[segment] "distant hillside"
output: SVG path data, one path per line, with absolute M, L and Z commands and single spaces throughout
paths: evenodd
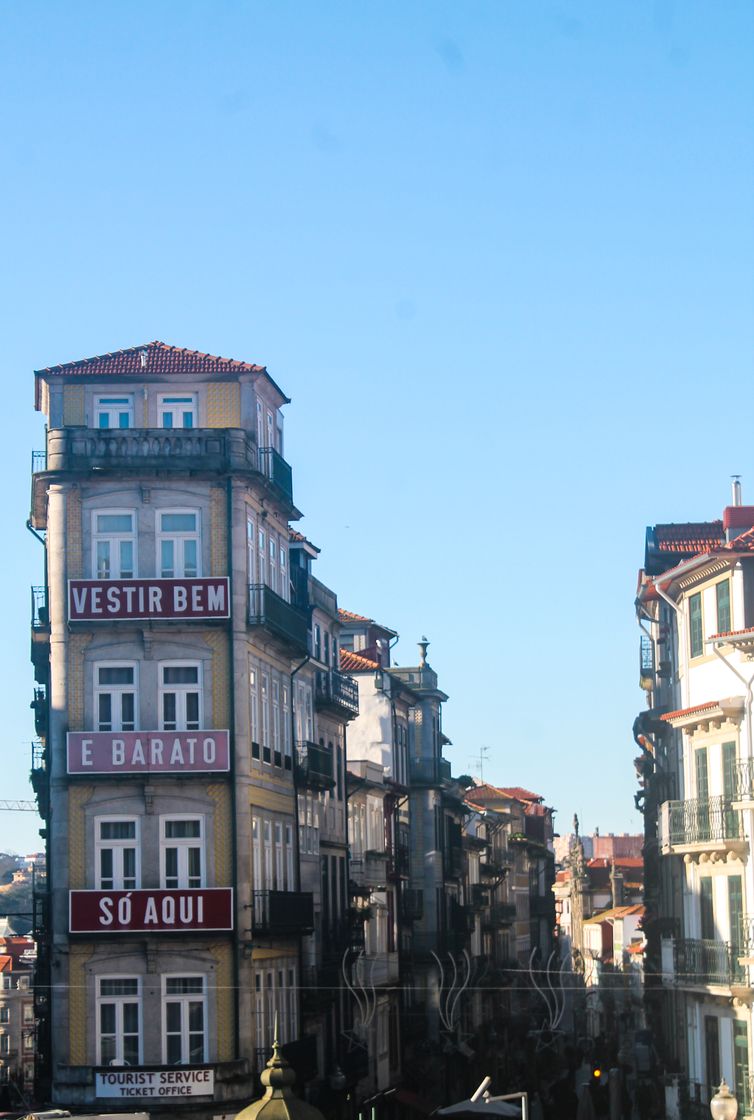
M 0 852 L 0 917 L 8 917 L 11 926 L 20 934 L 28 932 L 32 927 L 32 882 L 30 872 L 23 880 L 13 883 L 13 875 L 18 870 L 20 862 L 17 856 Z

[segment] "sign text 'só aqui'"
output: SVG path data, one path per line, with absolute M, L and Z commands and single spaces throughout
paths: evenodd
M 174 932 L 180 930 L 197 930 L 230 931 L 233 927 L 233 888 L 192 888 L 190 889 L 156 890 L 143 889 L 107 891 L 99 890 L 70 890 L 69 895 L 69 927 L 71 933 L 111 933 Z
M 68 587 L 68 617 L 70 622 L 84 621 L 202 619 L 221 619 L 229 617 L 229 582 L 228 577 L 186 579 L 70 580 Z

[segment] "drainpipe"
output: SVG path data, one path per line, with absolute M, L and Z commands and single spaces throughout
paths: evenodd
M 714 653 L 723 663 L 741 682 L 745 688 L 745 707 L 747 730 L 747 755 L 748 759 L 752 759 L 752 727 L 751 723 L 752 695 L 752 687 L 754 684 L 754 672 L 747 680 L 720 651 L 719 646 L 722 642 L 714 641 L 711 644 Z

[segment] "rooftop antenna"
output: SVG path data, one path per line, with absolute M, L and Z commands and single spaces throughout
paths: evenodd
M 478 773 L 481 784 L 484 780 L 483 772 L 484 762 L 490 752 L 490 748 L 487 746 L 480 746 L 478 755 L 473 755 L 472 758 L 478 766 Z

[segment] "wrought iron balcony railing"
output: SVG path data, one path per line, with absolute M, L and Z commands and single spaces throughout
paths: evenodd
M 259 451 L 260 470 L 269 480 L 273 486 L 288 502 L 293 503 L 292 488 L 292 471 L 290 466 L 273 447 L 261 447 Z
M 265 934 L 273 936 L 292 936 L 311 932 L 314 928 L 313 915 L 313 896 L 311 892 L 266 890 L 252 891 L 252 926 L 254 934 Z
M 316 685 L 315 698 L 318 708 L 334 708 L 355 716 L 359 714 L 359 701 L 358 686 L 355 680 L 349 676 L 337 670 L 319 671 L 316 676 Z
M 740 813 L 731 807 L 731 800 L 721 795 L 706 798 L 668 802 L 667 823 L 668 834 L 666 839 L 672 847 L 708 842 L 739 839 L 742 835 Z
M 271 633 L 291 646 L 304 653 L 307 649 L 307 619 L 305 614 L 296 607 L 287 602 L 266 585 L 254 584 L 249 587 L 249 625 L 264 627 Z
M 47 592 L 47 588 L 43 586 L 32 586 L 31 591 L 31 623 L 33 631 L 48 631 L 50 624 Z
M 674 973 L 676 983 L 683 987 L 718 984 L 728 986 L 742 983 L 745 978 L 745 968 L 738 964 L 738 953 L 729 942 L 709 939 L 675 939 L 674 944 Z
M 300 784 L 311 788 L 322 789 L 332 789 L 335 785 L 333 770 L 333 753 L 331 748 L 310 742 L 296 742 L 296 775 Z
M 754 800 L 754 758 L 736 761 L 736 800 L 749 801 Z

